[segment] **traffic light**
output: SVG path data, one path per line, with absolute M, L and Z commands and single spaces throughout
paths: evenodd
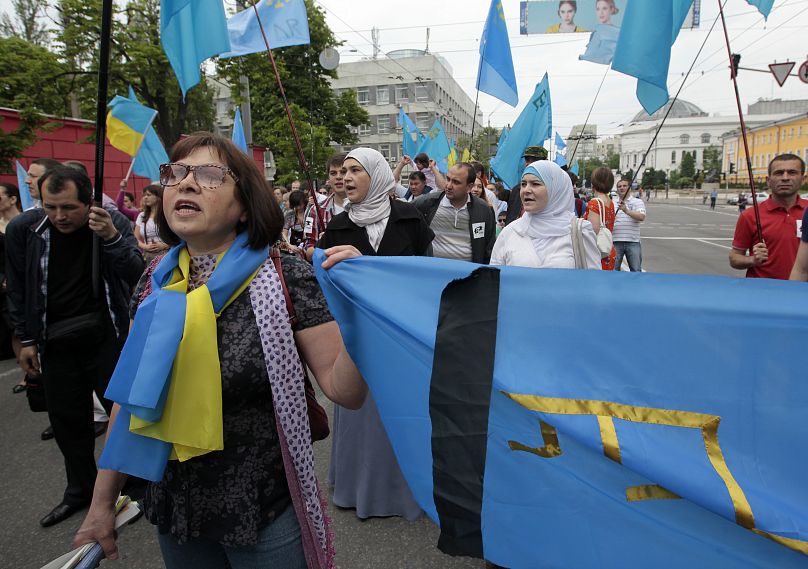
M 729 173 L 731 174 L 735 173 L 735 163 L 730 162 L 729 165 Z

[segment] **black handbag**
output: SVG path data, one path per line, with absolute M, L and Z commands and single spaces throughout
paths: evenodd
M 48 341 L 59 341 L 77 339 L 83 338 L 89 335 L 100 335 L 103 329 L 103 323 L 102 316 L 97 313 L 88 313 L 58 321 L 48 325 L 46 333 Z

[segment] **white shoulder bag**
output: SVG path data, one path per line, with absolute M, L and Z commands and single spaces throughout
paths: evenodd
M 597 246 L 601 254 L 602 259 L 608 258 L 610 256 L 613 246 L 613 237 L 611 232 L 606 225 L 605 216 L 605 206 L 602 201 L 598 200 L 600 219 L 600 229 L 596 237 Z
M 584 254 L 584 246 L 582 234 L 582 220 L 574 216 L 571 218 L 571 237 L 575 269 L 586 269 L 586 264 Z

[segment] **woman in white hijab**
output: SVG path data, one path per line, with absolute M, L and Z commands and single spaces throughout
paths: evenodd
M 556 164 L 545 159 L 531 163 L 525 170 L 521 182 L 520 195 L 524 209 L 524 215 L 504 228 L 493 247 L 491 264 L 537 268 L 574 268 L 601 269 L 601 264 L 594 231 L 590 223 L 575 216 L 573 187 L 569 175 Z
M 378 255 L 393 256 L 426 255 L 434 236 L 421 214 L 412 204 L 390 198 L 390 192 L 396 185 L 388 163 L 380 153 L 372 149 L 358 148 L 348 154 L 342 166 L 343 181 L 348 201 L 345 211 L 333 217 L 318 244 L 329 258 L 322 265 L 327 268 L 342 260 L 360 255 Z M 331 464 L 329 470 L 329 482 L 333 487 L 333 503 L 340 508 L 355 508 L 358 518 L 398 516 L 411 520 L 418 518 L 421 512 L 400 470 L 371 394 L 361 408 L 353 411 L 334 404 Z

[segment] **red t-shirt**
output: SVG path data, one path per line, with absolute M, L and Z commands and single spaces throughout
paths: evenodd
M 768 278 L 788 280 L 795 260 L 800 240 L 799 230 L 805 209 L 808 205 L 808 200 L 799 198 L 795 204 L 787 210 L 770 197 L 759 204 L 760 217 L 763 237 L 769 253 L 767 262 L 762 265 L 747 269 L 746 278 Z M 751 250 L 757 241 L 757 235 L 754 208 L 744 210 L 737 220 L 732 246 L 736 249 L 746 251 Z

